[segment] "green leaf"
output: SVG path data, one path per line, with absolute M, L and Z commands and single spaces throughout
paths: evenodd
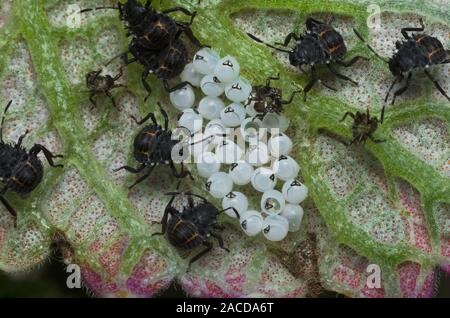
M 233 220 L 222 219 L 227 226 L 225 237 L 230 254 L 218 248 L 186 272 L 187 262 L 192 254 L 176 251 L 164 238 L 152 235 L 159 228 L 152 222 L 159 221 L 168 199 L 164 193 L 175 189 L 176 182 L 168 169 L 161 167 L 143 184 L 128 192 L 127 187 L 135 178 L 125 173 L 114 173 L 113 169 L 125 163 L 135 164 L 131 154 L 131 143 L 137 128 L 129 115 L 141 116 L 155 109 L 156 101 L 162 101 L 173 120 L 177 117 L 160 83 L 152 79 L 153 95 L 147 103 L 142 102 L 145 93 L 140 83 L 141 66 L 128 66 L 123 80 L 129 88 L 113 92 L 119 107 L 114 109 L 107 98 L 98 98 L 98 106 L 92 109 L 84 85 L 84 75 L 126 49 L 128 37 L 114 9 L 83 14 L 80 27 L 72 28 L 66 23 L 76 8 L 63 1 L 3 0 L 0 9 L 0 101 L 4 106 L 10 99 L 14 101 L 5 126 L 5 138 L 12 142 L 28 128 L 31 132 L 24 142 L 28 148 L 38 141 L 54 152 L 64 154 L 64 169 L 52 168 L 46 164 L 44 180 L 32 194 L 24 197 L 8 193 L 7 198 L 19 212 L 17 229 L 12 228 L 12 218 L 0 207 L 0 269 L 8 273 L 30 271 L 49 257 L 54 232 L 63 232 L 72 246 L 73 254 L 66 254 L 66 261 L 80 264 L 86 285 L 99 296 L 153 296 L 176 280 L 192 296 L 315 296 L 323 288 L 356 297 L 394 296 L 413 297 L 429 296 L 433 293 L 437 267 L 450 269 L 450 173 L 449 104 L 424 77 L 416 75 L 411 89 L 386 109 L 386 120 L 376 132 L 376 138 L 387 139 L 385 143 L 346 147 L 338 140 L 351 138 L 350 122 L 339 122 L 346 111 L 365 110 L 368 106 L 375 115 L 380 112 L 385 93 L 393 79 L 386 65 L 374 58 L 341 71 L 359 82 L 359 87 L 335 80 L 326 72 L 321 73 L 326 82 L 340 90 L 336 93 L 319 86 L 313 89 L 305 103 L 300 97 L 285 110 L 292 124 L 288 132 L 295 142 L 295 158 L 301 163 L 303 179 L 311 192 L 301 230 L 280 243 L 269 243 L 261 237 L 246 238 Z M 289 92 L 305 85 L 307 78 L 289 65 L 286 57 L 250 40 L 244 32 L 251 32 L 271 43 L 282 40 L 290 31 L 303 32 L 305 18 L 310 15 L 325 20 L 333 14 L 335 27 L 341 31 L 349 47 L 348 57 L 358 55 L 373 56 L 353 35 L 352 27 L 359 29 L 382 55 L 388 57 L 401 37 L 400 28 L 418 23 L 418 12 L 424 19 L 428 33 L 437 35 L 448 49 L 450 12 L 441 9 L 449 1 L 378 1 L 382 13 L 380 30 L 367 28 L 369 1 L 255 1 L 202 0 L 180 1 L 163 1 L 164 8 L 180 5 L 198 12 L 193 28 L 194 34 L 221 53 L 236 56 L 241 63 L 243 74 L 254 83 L 261 83 L 267 76 L 280 73 L 282 90 Z M 367 288 L 368 264 L 377 264 L 381 269 L 382 287 L 373 289 Z M 432 67 L 432 72 L 448 93 L 450 89 L 449 65 Z M 198 175 L 195 182 L 182 185 L 204 194 L 201 179 Z M 99 4 L 94 1 L 73 1 L 82 9 Z M 114 63 L 106 69 L 114 75 L 120 64 Z M 247 193 L 256 201 L 257 193 Z

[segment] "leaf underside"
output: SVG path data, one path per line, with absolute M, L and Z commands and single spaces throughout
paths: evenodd
M 189 295 L 201 297 L 285 296 L 290 297 L 315 296 L 323 288 L 354 297 L 428 297 L 433 294 L 439 270 L 450 271 L 450 104 L 419 71 L 414 76 L 412 87 L 392 106 L 387 104 L 385 121 L 374 135 L 385 143 L 346 147 L 339 140 L 350 138 L 350 121 L 339 122 L 345 112 L 369 109 L 379 115 L 385 94 L 393 79 L 387 67 L 373 56 L 354 36 L 351 28 L 356 27 L 383 56 L 390 57 L 403 27 L 417 25 L 419 16 L 424 18 L 427 33 L 436 36 L 450 49 L 450 11 L 441 9 L 450 5 L 449 1 L 377 1 L 382 11 L 380 29 L 368 29 L 366 22 L 370 0 L 318 1 L 247 1 L 203 0 L 199 6 L 196 0 L 154 2 L 158 9 L 180 5 L 199 12 L 192 29 L 203 43 L 209 44 L 222 55 L 228 54 L 238 57 L 244 75 L 254 83 L 262 83 L 268 76 L 281 73 L 280 87 L 289 92 L 305 85 L 308 79 L 289 65 L 286 56 L 254 42 L 244 34 L 250 32 L 271 43 L 283 41 L 288 32 L 303 32 L 305 17 L 312 16 L 324 20 L 334 15 L 333 25 L 342 33 L 349 48 L 348 57 L 360 54 L 372 58 L 340 71 L 359 82 L 359 87 L 334 79 L 326 72 L 321 73 L 325 81 L 339 90 L 333 93 L 322 86 L 314 87 L 306 103 L 299 97 L 285 111 L 292 123 L 288 133 L 295 142 L 294 157 L 300 162 L 302 179 L 310 190 L 301 230 L 279 243 L 269 243 L 261 237 L 246 238 L 233 220 L 222 218 L 227 227 L 224 236 L 231 253 L 216 248 L 186 274 L 187 262 L 193 254 L 177 251 L 163 238 L 150 236 L 160 228 L 151 222 L 159 221 L 168 199 L 162 193 L 174 190 L 176 183 L 169 170 L 161 166 L 144 184 L 127 191 L 135 176 L 112 170 L 125 163 L 135 165 L 131 152 L 131 143 L 137 128 L 129 115 L 140 117 L 155 109 L 156 101 L 162 101 L 174 121 L 176 116 L 160 83 L 152 78 L 153 94 L 147 103 L 142 102 L 145 92 L 140 83 L 141 66 L 129 65 L 122 80 L 129 88 L 113 91 L 119 108 L 113 108 L 108 98 L 97 97 L 97 107 L 91 108 L 84 84 L 84 75 L 127 48 L 127 36 L 115 10 L 89 12 L 82 16 L 80 28 L 67 26 L 68 17 L 77 9 L 99 5 L 98 1 L 62 1 L 2 0 L 0 10 L 0 104 L 14 101 L 7 118 L 4 134 L 6 140 L 15 142 L 26 129 L 32 130 L 23 143 L 29 148 L 35 143 L 41 143 L 56 153 L 64 153 L 64 169 L 52 168 L 46 164 L 43 182 L 30 195 L 22 197 L 8 192 L 7 198 L 19 212 L 17 229 L 12 228 L 12 217 L 0 206 L 0 269 L 9 273 L 29 271 L 48 259 L 53 233 L 63 231 L 73 248 L 70 260 L 81 265 L 86 286 L 98 296 L 153 296 L 177 280 Z M 431 72 L 445 90 L 450 93 L 450 68 L 448 64 L 432 67 Z M 379 264 L 382 275 L 381 288 L 367 288 L 368 264 Z M 183 182 L 183 186 L 205 194 L 201 176 L 191 184 Z M 108 73 L 115 74 L 120 64 L 114 63 L 107 68 Z M 256 200 L 257 194 L 246 188 L 247 193 Z

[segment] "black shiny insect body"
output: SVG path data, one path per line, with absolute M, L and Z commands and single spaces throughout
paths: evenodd
M 271 80 L 280 80 L 279 75 L 276 76 L 267 78 L 265 85 L 259 85 L 254 87 L 252 92 L 246 104 L 246 106 L 254 102 L 254 110 L 258 113 L 254 118 L 262 118 L 268 113 L 273 113 L 280 114 L 283 110 L 283 105 L 287 105 L 292 103 L 294 96 L 302 91 L 294 91 L 290 96 L 289 100 L 283 100 L 282 95 L 282 90 L 271 86 Z
M 330 72 L 340 79 L 352 82 L 353 84 L 358 85 L 357 82 L 335 70 L 332 64 L 337 64 L 346 67 L 350 67 L 359 60 L 367 60 L 365 57 L 357 56 L 348 61 L 344 61 L 347 52 L 347 48 L 342 36 L 331 26 L 331 22 L 325 23 L 309 17 L 306 22 L 306 33 L 299 35 L 295 33 L 291 33 L 287 35 L 284 42 L 276 44 L 287 48 L 293 39 L 297 42 L 292 50 L 283 49 L 266 43 L 251 34 L 247 34 L 257 42 L 263 43 L 269 47 L 281 52 L 288 53 L 290 64 L 296 67 L 305 74 L 309 76 L 309 81 L 304 89 L 304 99 L 306 100 L 307 93 L 312 89 L 315 84 L 319 82 L 329 89 L 336 91 L 336 89 L 321 81 L 316 74 L 316 66 L 321 65 L 326 65 Z M 309 75 L 303 68 L 303 66 L 311 66 Z
M 189 59 L 189 55 L 185 45 L 180 38 L 183 33 L 196 47 L 204 47 L 193 33 L 190 27 L 194 20 L 197 12 L 191 12 L 184 8 L 180 7 L 171 8 L 160 12 L 155 10 L 150 3 L 153 1 L 147 1 L 144 7 L 135 0 L 129 0 L 123 4 L 119 2 L 118 7 L 99 7 L 95 9 L 119 9 L 119 18 L 124 21 L 129 31 L 128 35 L 132 37 L 128 51 L 117 56 L 107 63 L 107 65 L 117 58 L 122 58 L 126 65 L 137 62 L 143 66 L 144 70 L 142 74 L 142 83 L 148 94 L 145 99 L 149 97 L 152 91 L 150 86 L 147 81 L 147 77 L 152 74 L 162 81 L 167 92 L 172 92 L 190 84 L 189 82 L 183 82 L 173 87 L 170 86 L 168 81 L 181 74 Z M 183 22 L 177 21 L 167 15 L 174 12 L 181 12 L 191 18 L 189 22 Z M 94 9 L 84 9 L 80 12 L 90 11 Z M 133 56 L 131 58 L 127 57 L 129 53 Z
M 213 243 L 208 239 L 211 237 L 215 238 L 218 242 L 221 248 L 229 252 L 225 246 L 222 238 L 219 233 L 224 227 L 218 223 L 217 218 L 222 212 L 231 209 L 235 212 L 238 218 L 240 217 L 237 211 L 233 208 L 226 209 L 220 211 L 212 204 L 203 197 L 189 192 L 172 192 L 165 194 L 172 196 L 168 204 L 165 209 L 161 222 L 162 226 L 162 231 L 153 235 L 165 235 L 170 243 L 176 247 L 185 250 L 189 250 L 202 245 L 206 248 L 189 261 L 189 269 L 192 263 L 196 261 L 209 252 L 213 248 Z M 185 195 L 188 199 L 188 205 L 184 207 L 181 212 L 172 206 L 174 200 L 177 195 Z M 195 204 L 193 197 L 199 198 L 202 202 Z
M 53 155 L 50 151 L 40 144 L 35 144 L 28 152 L 22 145 L 23 140 L 30 131 L 27 131 L 21 135 L 16 143 L 5 143 L 3 140 L 3 127 L 6 114 L 12 102 L 11 100 L 6 107 L 2 119 L 0 129 L 0 179 L 4 186 L 0 191 L 0 200 L 9 212 L 14 218 L 14 222 L 16 222 L 17 214 L 15 210 L 9 203 L 4 196 L 8 190 L 23 195 L 30 193 L 37 187 L 42 180 L 43 176 L 43 164 L 37 155 L 42 151 L 51 167 L 62 167 L 62 165 L 55 165 L 52 158 L 62 157 L 62 155 Z
M 86 76 L 86 86 L 90 94 L 89 99 L 91 103 L 95 108 L 96 103 L 93 98 L 99 94 L 104 94 L 110 98 L 112 103 L 114 107 L 117 107 L 114 97 L 110 94 L 112 89 L 122 87 L 126 87 L 122 84 L 116 84 L 116 81 L 122 77 L 123 73 L 122 68 L 120 68 L 120 72 L 114 77 L 107 75 L 100 75 L 102 71 L 101 69 L 97 71 L 93 71 L 89 72 Z
M 193 178 L 190 172 L 184 169 L 183 161 L 181 164 L 181 170 L 179 173 L 175 166 L 172 156 L 173 148 L 181 142 L 172 138 L 172 131 L 168 129 L 168 118 L 167 114 L 162 107 L 160 103 L 157 103 L 165 120 L 164 127 L 161 127 L 158 123 L 154 114 L 150 113 L 139 122 L 135 117 L 132 117 L 135 122 L 140 125 L 151 119 L 153 123 L 144 127 L 135 137 L 133 145 L 133 151 L 134 157 L 140 165 L 136 168 L 126 166 L 122 166 L 114 171 L 119 171 L 124 169 L 135 174 L 142 172 L 145 168 L 149 168 L 146 174 L 136 180 L 136 182 L 129 187 L 130 189 L 150 176 L 154 168 L 158 165 L 169 165 L 175 178 L 185 178 L 187 175 Z M 184 154 L 180 153 L 180 157 Z M 179 151 L 182 152 L 182 147 Z
M 422 18 L 420 21 L 420 27 L 408 28 L 402 28 L 401 33 L 405 39 L 401 41 L 396 41 L 396 52 L 388 61 L 382 57 L 370 46 L 366 43 L 367 47 L 379 58 L 388 64 L 390 70 L 395 79 L 389 89 L 385 98 L 386 103 L 392 90 L 396 84 L 401 82 L 406 79 L 405 84 L 394 92 L 394 96 L 391 103 L 393 105 L 397 97 L 403 94 L 409 87 L 412 76 L 412 71 L 417 70 L 422 70 L 440 92 L 444 96 L 450 101 L 450 98 L 438 82 L 433 77 L 427 69 L 433 65 L 446 64 L 450 63 L 450 50 L 446 50 L 441 42 L 436 38 L 424 33 L 420 33 L 411 35 L 407 32 L 423 32 L 425 28 Z M 354 29 L 355 34 L 365 43 L 363 37 Z
M 150 50 L 144 47 L 139 39 L 133 39 L 130 44 L 129 49 L 129 53 L 133 56 L 130 60 L 128 56 L 128 52 L 122 55 L 122 57 L 126 65 L 137 62 L 143 66 L 144 68 L 141 78 L 142 83 L 148 94 L 145 99 L 149 97 L 152 91 L 147 79 L 150 74 L 154 75 L 163 82 L 164 87 L 168 93 L 181 89 L 187 85 L 192 85 L 188 82 L 182 82 L 171 88 L 169 81 L 181 74 L 188 61 L 188 52 L 184 44 L 180 39 L 176 39 L 163 49 L 159 50 Z
M 55 230 L 50 234 L 51 240 L 50 249 L 57 257 L 61 258 L 66 265 L 73 264 L 74 262 L 75 251 L 74 251 L 73 247 L 63 231 L 59 230 Z
M 358 111 L 356 113 L 348 112 L 344 115 L 341 121 L 345 120 L 347 116 L 350 116 L 353 120 L 352 130 L 353 138 L 349 144 L 344 142 L 347 146 L 353 144 L 358 144 L 365 143 L 367 139 L 369 139 L 376 143 L 384 142 L 386 140 L 381 140 L 373 138 L 373 134 L 378 127 L 378 125 L 383 123 L 384 117 L 385 107 L 383 106 L 380 119 L 371 116 L 368 108 L 366 113 Z
M 84 9 L 80 12 L 85 12 L 102 9 L 115 9 L 119 10 L 119 19 L 124 22 L 125 26 L 128 30 L 127 35 L 139 39 L 144 46 L 149 49 L 156 50 L 161 49 L 168 45 L 183 33 L 196 45 L 200 46 L 198 39 L 194 36 L 190 27 L 196 16 L 196 11 L 192 12 L 182 7 L 176 7 L 161 11 L 157 11 L 152 5 L 152 0 L 147 0 L 144 6 L 135 0 L 129 0 L 124 3 L 118 2 L 117 7 L 109 6 L 105 6 L 101 7 Z M 176 20 L 169 16 L 169 13 L 180 12 L 191 18 L 189 22 L 181 22 Z

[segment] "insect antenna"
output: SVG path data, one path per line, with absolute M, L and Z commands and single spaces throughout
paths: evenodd
M 267 43 L 266 43 L 260 39 L 253 35 L 249 33 L 247 33 L 248 36 L 255 41 L 259 43 L 261 43 L 265 45 L 270 48 L 274 49 L 281 52 L 288 53 L 292 53 L 291 51 L 282 49 Z
M 116 10 L 120 9 L 118 7 L 108 6 L 101 6 L 103 7 L 88 8 L 80 10 L 79 13 L 83 13 L 96 10 L 110 9 L 114 9 Z
M 126 54 L 127 54 L 130 52 L 128 51 L 124 52 L 123 52 L 115 56 L 105 64 L 103 65 L 106 67 L 110 65 L 108 64 L 110 64 L 115 60 L 119 58 L 120 58 Z
M 0 142 L 3 143 L 3 128 L 6 115 L 7 112 L 12 103 L 12 100 L 10 100 L 7 105 L 4 111 L 1 122 L 0 129 Z
M 375 54 L 375 56 L 381 60 L 386 63 L 389 63 L 386 59 L 379 55 L 379 53 L 374 50 L 366 41 L 359 33 L 354 27 L 353 30 L 356 35 L 369 49 L 370 50 Z

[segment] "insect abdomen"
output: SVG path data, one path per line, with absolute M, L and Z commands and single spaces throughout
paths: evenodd
M 326 51 L 330 55 L 331 60 L 340 59 L 346 54 L 347 50 L 345 43 L 342 37 L 339 33 L 329 26 L 325 25 L 321 25 L 317 30 L 317 34 L 319 38 L 322 42 Z
M 152 126 L 143 127 L 145 128 L 135 137 L 133 151 L 134 149 L 134 156 L 137 161 L 143 163 L 147 162 L 157 147 L 157 135 L 160 130 L 160 127 L 152 125 Z
M 171 244 L 177 247 L 185 249 L 191 249 L 199 245 L 204 241 L 203 238 L 192 224 L 181 219 L 182 218 L 173 217 L 169 220 L 167 232 L 168 238 Z
M 36 157 L 29 157 L 26 161 L 22 161 L 17 164 L 12 171 L 11 175 L 7 181 L 7 185 L 9 189 L 17 193 L 26 194 L 32 191 L 41 182 L 43 174 L 43 167 L 41 161 Z
M 428 60 L 430 65 L 437 64 L 441 63 L 447 59 L 447 54 L 441 42 L 436 38 L 429 36 L 425 34 L 421 34 L 415 36 L 416 43 L 422 48 L 423 48 L 426 53 L 425 54 Z
M 186 48 L 182 42 L 178 41 L 173 41 L 167 49 L 168 50 L 163 50 L 159 56 L 158 61 L 159 61 L 157 69 L 153 71 L 157 77 L 161 79 L 171 79 L 181 74 L 186 64 L 186 57 L 188 54 Z
M 142 33 L 142 37 L 143 39 L 142 44 L 146 47 L 150 49 L 160 49 L 168 45 L 175 34 L 177 30 L 177 26 L 171 19 L 166 16 L 162 15 L 157 15 L 156 19 L 152 19 L 147 28 Z

